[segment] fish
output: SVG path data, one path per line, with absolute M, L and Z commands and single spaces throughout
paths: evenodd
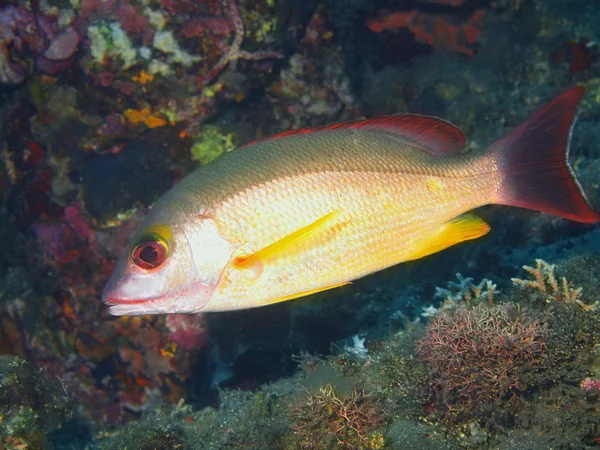
M 511 131 L 481 151 L 464 151 L 466 139 L 460 128 L 438 117 L 409 114 L 399 114 L 336 124 L 318 129 L 293 130 L 242 146 L 195 170 L 163 195 L 149 211 L 114 270 L 101 298 L 113 315 L 127 315 L 220 312 L 266 306 L 334 288 L 399 263 L 419 259 L 455 245 L 484 236 L 491 227 L 472 211 L 488 204 L 508 205 L 544 212 L 582 223 L 594 223 L 600 221 L 569 164 L 569 147 L 578 105 L 585 88 L 576 86 L 556 97 Z

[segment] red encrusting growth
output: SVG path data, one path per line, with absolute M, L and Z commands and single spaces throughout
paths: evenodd
M 600 222 L 600 215 L 593 210 L 575 177 L 568 162 L 569 147 L 572 127 L 575 117 L 577 105 L 584 92 L 584 87 L 577 87 L 567 91 L 553 100 L 524 122 L 490 147 L 491 151 L 496 152 L 505 177 L 505 181 L 497 203 L 537 210 L 581 222 Z
M 405 114 L 403 115 L 393 115 L 363 120 L 343 122 L 322 128 L 290 130 L 265 139 L 269 140 L 281 138 L 288 136 L 316 132 L 332 131 L 340 129 L 374 129 L 396 134 L 414 141 L 422 146 L 424 151 L 437 156 L 451 155 L 460 152 L 464 146 L 466 139 L 463 133 L 459 128 L 444 120 L 435 117 Z M 260 142 L 256 140 L 246 144 L 246 146 Z
M 485 10 L 481 9 L 477 10 L 466 19 L 458 19 L 457 15 L 447 14 L 431 14 L 415 10 L 391 12 L 382 10 L 374 17 L 368 18 L 364 24 L 373 32 L 378 34 L 406 28 L 412 32 L 416 41 L 440 50 L 447 50 L 473 56 L 476 50 L 474 46 L 481 36 L 484 26 Z M 438 0 L 438 3 L 444 3 L 451 6 L 459 6 L 463 0 Z

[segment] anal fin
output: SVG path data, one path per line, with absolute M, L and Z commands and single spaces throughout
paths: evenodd
M 488 233 L 490 226 L 478 216 L 468 213 L 459 216 L 446 223 L 430 238 L 424 241 L 416 253 L 409 258 L 415 260 L 438 252 L 461 242 L 478 238 Z

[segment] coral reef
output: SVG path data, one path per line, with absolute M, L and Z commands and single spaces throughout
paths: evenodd
M 0 444 L 4 444 L 3 448 L 10 450 L 36 448 L 47 448 L 50 444 L 50 436 L 73 416 L 74 410 L 74 402 L 62 379 L 49 380 L 43 370 L 20 358 L 1 356 L 0 361 Z
M 600 64 L 597 2 L 417 0 L 411 2 L 353 1 L 146 0 L 8 1 L 0 6 L 0 233 L 5 245 L 0 258 L 0 353 L 24 358 L 3 357 L 0 366 L 0 447 L 9 448 L 319 448 L 536 448 L 597 448 L 600 434 L 598 382 L 600 378 L 599 329 L 600 230 L 596 227 L 515 209 L 483 208 L 479 211 L 493 227 L 487 238 L 354 282 L 352 286 L 288 304 L 220 315 L 110 318 L 98 299 L 116 260 L 154 201 L 188 172 L 236 146 L 291 128 L 310 128 L 366 116 L 408 112 L 437 115 L 458 124 L 469 138 L 469 152 L 487 146 L 558 90 L 578 83 L 587 89 L 572 139 L 571 161 L 595 205 L 600 187 Z
M 419 343 L 419 353 L 433 369 L 428 382 L 433 389 L 428 420 L 448 424 L 450 432 L 469 437 L 467 442 L 491 443 L 491 439 L 502 442 L 501 430 L 531 427 L 548 434 L 547 440 L 555 443 L 562 440 L 558 435 L 564 433 L 583 446 L 596 431 L 597 421 L 586 416 L 584 412 L 587 407 L 583 399 L 586 394 L 594 398 L 594 379 L 589 377 L 598 361 L 596 327 L 600 325 L 600 316 L 595 308 L 588 306 L 589 298 L 582 288 L 574 289 L 564 276 L 558 284 L 554 266 L 538 259 L 535 268 L 525 265 L 524 270 L 532 276 L 532 280 L 512 279 L 520 289 L 509 294 L 509 302 L 505 296 L 500 296 L 497 304 L 482 302 L 474 306 L 463 300 L 452 309 L 443 309 L 432 319 Z M 552 420 L 551 427 L 546 420 L 552 409 L 567 402 L 577 406 L 571 413 Z M 570 429 L 572 423 L 578 423 L 577 432 Z M 577 267 L 581 267 L 582 260 L 578 259 Z
M 383 14 L 376 18 L 367 19 L 366 26 L 375 33 L 381 33 L 386 30 L 408 28 L 413 34 L 417 41 L 438 49 L 455 51 L 470 56 L 474 55 L 473 45 L 477 42 L 484 26 L 483 21 L 485 14 L 485 10 L 481 9 L 474 12 L 465 20 L 461 23 L 455 23 L 450 19 L 419 12 L 418 10 L 413 10 Z
M 331 385 L 327 385 L 314 394 L 307 393 L 306 399 L 302 399 L 293 413 L 295 420 L 294 430 L 299 442 L 299 448 L 306 449 L 314 449 L 333 446 L 333 444 L 342 449 L 380 449 L 385 447 L 385 439 L 382 432 L 377 430 L 382 426 L 380 406 L 376 400 L 359 388 L 355 387 L 349 395 L 339 396 Z
M 286 68 L 281 71 L 277 80 L 268 87 L 268 98 L 282 130 L 293 128 L 322 126 L 335 121 L 347 120 L 356 116 L 357 106 L 350 88 L 350 82 L 344 70 L 340 47 L 331 46 L 332 29 L 322 10 L 318 10 L 311 18 L 301 42 L 300 50 L 290 57 Z
M 111 449 L 135 444 L 154 448 L 310 448 L 413 448 L 518 448 L 532 444 L 560 448 L 587 448 L 592 445 L 600 423 L 597 416 L 588 413 L 598 407 L 597 374 L 599 313 L 595 310 L 585 310 L 576 303 L 567 303 L 556 299 L 546 302 L 533 295 L 530 286 L 521 285 L 507 295 L 497 295 L 495 302 L 458 300 L 452 308 L 442 309 L 424 325 L 418 319 L 406 323 L 406 329 L 368 345 L 359 338 L 361 352 L 346 344 L 325 358 L 304 353 L 297 356 L 301 372 L 249 391 L 221 388 L 219 409 L 195 409 L 181 401 L 171 406 L 155 391 L 149 396 L 141 413 L 142 418 L 114 431 L 97 433 L 96 441 L 100 448 Z M 451 283 L 449 287 L 474 286 L 468 277 L 461 277 L 462 283 Z M 189 328 L 178 324 L 184 318 L 175 315 L 170 327 Z M 583 290 L 580 297 L 588 304 L 588 297 Z M 535 438 L 526 430 L 535 431 Z
M 192 449 L 239 448 L 296 448 L 293 443 L 285 444 L 291 428 L 286 412 L 290 407 L 285 399 L 293 390 L 289 382 L 274 384 L 271 389 L 254 393 L 235 391 L 223 392 L 222 401 L 218 414 L 211 408 L 195 410 L 181 401 L 174 405 L 168 405 L 161 403 L 156 396 L 150 398 L 150 405 L 142 415 L 141 420 L 130 423 L 113 432 L 101 433 L 95 438 L 99 448 L 107 450 L 133 447 L 138 448 L 188 448 Z
M 516 285 L 521 287 L 538 293 L 542 295 L 544 300 L 548 302 L 554 301 L 580 305 L 579 306 L 586 311 L 597 309 L 595 305 L 586 305 L 580 298 L 582 291 L 581 287 L 575 289 L 570 287 L 566 277 L 562 277 L 559 285 L 554 273 L 555 265 L 551 265 L 541 259 L 537 259 L 535 268 L 526 265 L 522 268 L 533 277 L 533 280 L 525 280 L 517 278 L 512 278 L 511 281 Z
M 458 307 L 450 312 L 439 315 L 428 325 L 425 337 L 419 343 L 419 353 L 431 366 L 432 388 L 437 401 L 443 410 L 447 408 L 445 419 L 452 423 L 470 416 L 482 415 L 482 409 L 488 409 L 488 413 L 502 414 L 498 406 L 535 383 L 536 373 L 542 365 L 546 356 L 548 328 L 531 314 L 512 303 L 492 306 Z
M 46 14 L 39 9 L 39 2 L 32 2 L 30 11 L 24 6 L 6 6 L 0 9 L 0 84 L 18 84 L 23 82 L 25 78 L 27 65 L 18 61 L 18 57 L 24 57 L 27 51 L 31 54 L 36 56 L 37 66 L 41 71 L 52 75 L 67 69 L 73 61 L 73 56 L 77 50 L 81 37 L 75 25 L 65 27 L 59 31 L 59 18 L 54 14 Z
M 585 391 L 593 395 L 596 395 L 600 393 L 600 380 L 596 379 L 593 379 L 588 377 L 583 380 L 580 384 L 580 388 Z
M 206 125 L 201 128 L 198 133 L 197 138 L 191 148 L 191 158 L 194 160 L 199 162 L 203 165 L 205 165 L 225 152 L 233 150 L 236 146 L 234 143 L 236 139 L 234 133 L 224 134 L 220 132 L 219 128 L 213 125 Z

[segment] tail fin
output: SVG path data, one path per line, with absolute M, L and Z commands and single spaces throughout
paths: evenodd
M 577 105 L 584 92 L 584 88 L 576 87 L 567 91 L 550 102 L 527 120 L 491 146 L 504 175 L 505 179 L 498 203 L 546 212 L 580 222 L 600 222 L 600 215 L 592 209 L 568 162 L 569 146 Z

